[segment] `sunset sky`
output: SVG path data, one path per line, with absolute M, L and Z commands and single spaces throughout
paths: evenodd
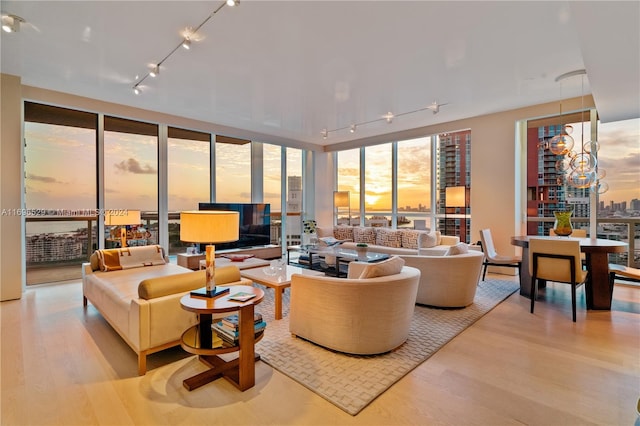
M 32 123 L 26 123 L 25 130 L 27 143 L 26 156 L 26 208 L 47 208 L 92 209 L 96 204 L 95 134 L 92 130 Z M 148 210 L 155 211 L 157 207 L 157 142 L 155 137 L 109 132 L 105 132 L 105 207 Z M 636 119 L 600 125 L 599 144 L 599 166 L 607 171 L 605 179 L 611 189 L 599 197 L 605 204 L 640 199 L 640 120 Z M 197 203 L 208 199 L 208 143 L 172 139 L 169 144 L 169 209 L 175 211 L 197 208 Z M 399 144 L 399 207 L 429 205 L 430 153 L 424 148 L 423 138 Z M 250 202 L 250 183 L 249 144 L 222 146 L 218 154 L 218 175 L 217 194 L 219 202 Z M 391 205 L 391 154 L 389 144 L 366 148 L 366 204 L 373 209 L 388 209 Z M 279 211 L 280 179 L 280 147 L 265 144 L 265 201 L 273 204 L 272 211 Z M 359 174 L 359 155 L 357 149 L 340 155 L 339 185 L 351 188 L 353 205 L 358 206 Z M 301 175 L 301 164 L 297 156 L 288 167 L 289 175 Z M 575 126 L 574 137 L 579 151 L 580 127 Z

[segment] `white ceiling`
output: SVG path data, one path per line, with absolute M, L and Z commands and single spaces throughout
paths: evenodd
M 327 145 L 581 95 L 581 77 L 555 82 L 558 75 L 583 68 L 588 70 L 584 94 L 592 92 L 603 122 L 640 117 L 640 2 L 587 2 L 283 1 L 244 1 L 234 8 L 225 6 L 196 33 L 202 38 L 189 51 L 179 48 L 163 64 L 159 77 L 142 82 L 143 93 L 136 97 L 131 90 L 137 79 L 180 44 L 182 29 L 198 26 L 222 2 L 200 1 L 2 1 L 2 12 L 18 15 L 28 22 L 19 33 L 1 35 L 1 72 L 21 76 L 23 84 L 215 123 L 228 135 L 270 142 L 300 142 Z M 423 109 L 435 101 L 445 104 L 437 115 L 428 110 L 396 117 L 390 125 L 383 120 L 359 126 L 354 134 L 345 129 L 330 133 L 326 140 L 320 135 L 323 129 L 331 130 L 379 119 L 389 111 L 399 114 Z

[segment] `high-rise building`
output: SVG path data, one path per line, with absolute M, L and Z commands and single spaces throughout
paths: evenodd
M 470 156 L 471 129 L 456 132 L 440 134 L 437 152 L 439 205 L 439 210 L 447 215 L 470 214 L 470 206 L 468 202 L 468 190 L 470 186 L 470 177 L 471 173 L 470 166 L 471 154 Z M 470 219 L 452 218 L 441 219 L 440 228 L 443 234 L 460 236 L 460 241 L 472 242 L 470 238 Z M 467 200 L 466 207 L 446 207 L 446 187 L 467 187 Z

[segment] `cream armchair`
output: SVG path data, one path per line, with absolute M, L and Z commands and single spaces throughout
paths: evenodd
M 414 268 L 403 266 L 399 273 L 391 275 L 372 278 L 338 278 L 326 276 L 292 275 L 289 321 L 291 333 L 325 347 L 342 352 L 357 354 L 377 354 L 387 352 L 401 345 L 407 339 L 414 310 L 420 272 Z M 356 266 L 357 262 L 353 262 L 349 265 Z
M 465 307 L 473 303 L 481 273 L 484 256 L 482 252 L 472 250 L 467 253 L 454 255 L 405 255 L 399 256 L 405 261 L 405 265 L 416 268 L 421 271 L 416 303 L 437 307 L 460 308 Z

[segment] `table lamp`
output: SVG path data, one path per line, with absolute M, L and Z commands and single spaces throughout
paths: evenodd
M 115 210 L 105 212 L 105 225 L 110 226 L 121 226 L 120 232 L 121 244 L 121 248 L 127 247 L 127 236 L 126 225 L 137 225 L 141 223 L 141 214 L 140 210 L 135 210 L 121 209 L 123 210 L 113 209 Z
M 209 244 L 206 247 L 206 273 L 205 288 L 190 292 L 192 295 L 204 297 L 212 298 L 229 291 L 229 288 L 216 289 L 215 282 L 215 247 L 214 243 L 221 243 L 237 241 L 239 238 L 239 213 L 230 211 L 184 211 L 180 213 L 180 239 L 185 242 Z
M 347 225 L 351 225 L 350 220 L 351 220 L 350 215 L 350 191 L 334 191 L 334 208 L 336 212 L 336 224 L 339 213 L 339 209 L 342 207 L 346 207 L 349 208 L 349 212 Z
M 466 215 L 467 199 L 467 188 L 464 186 L 457 186 L 453 187 L 445 187 L 445 208 L 448 208 L 464 207 L 465 209 L 462 215 Z M 445 229 L 446 231 L 447 215 L 447 210 L 445 209 Z

